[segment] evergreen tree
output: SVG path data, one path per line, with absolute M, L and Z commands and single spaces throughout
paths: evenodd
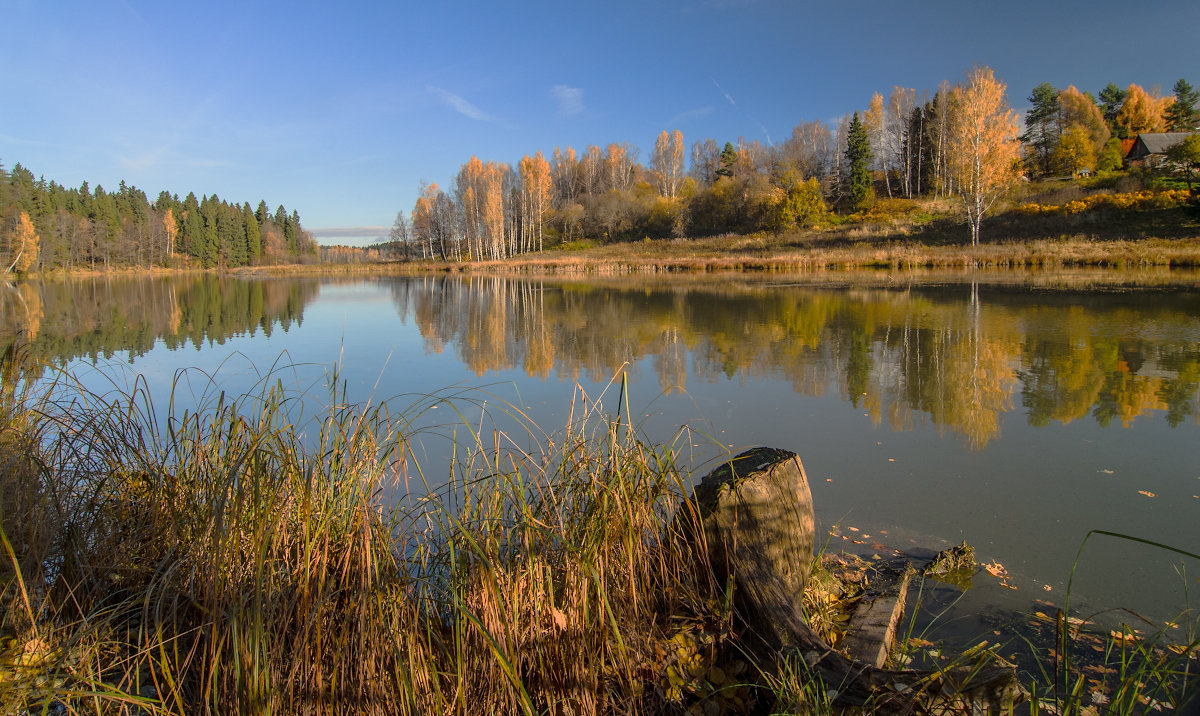
M 1118 128 L 1116 121 L 1117 115 L 1127 96 L 1127 91 L 1111 82 L 1099 92 L 1099 103 L 1105 119 L 1115 136 Z
M 248 202 L 243 205 L 242 212 L 242 219 L 245 226 L 245 231 L 248 260 L 251 263 L 256 263 L 261 256 L 261 231 L 258 221 Z M 265 209 L 265 202 L 259 205 Z
M 1175 132 L 1188 132 L 1196 130 L 1200 119 L 1200 113 L 1195 106 L 1200 97 L 1200 93 L 1189 84 L 1186 80 L 1181 78 L 1174 84 L 1174 102 L 1164 113 L 1164 118 L 1168 125 L 1168 131 Z
M 218 215 L 219 207 L 217 203 L 217 197 L 203 197 L 200 207 L 203 228 L 201 234 L 199 259 L 205 268 L 210 268 L 217 265 L 220 255 L 220 243 L 218 229 Z
M 1035 169 L 1042 174 L 1049 174 L 1052 169 L 1051 156 L 1058 142 L 1062 129 L 1060 125 L 1060 110 L 1059 91 L 1046 81 L 1035 87 L 1028 100 L 1033 106 L 1025 115 L 1026 132 L 1021 136 L 1021 140 L 1035 148 Z
M 178 239 L 179 244 L 186 255 L 196 260 L 201 259 L 204 225 L 200 210 L 199 203 L 194 193 L 189 192 L 183 203 L 182 210 L 181 235 Z
M 737 152 L 732 143 L 726 142 L 720 154 L 719 159 L 720 165 L 716 172 L 717 177 L 732 177 L 735 165 L 738 157 Z
M 846 158 L 848 167 L 847 180 L 847 196 L 851 209 L 858 210 L 872 198 L 873 193 L 869 166 L 872 159 L 869 136 L 856 111 L 852 118 L 847 136 Z

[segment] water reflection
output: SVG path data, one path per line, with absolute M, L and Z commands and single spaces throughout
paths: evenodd
M 601 381 L 624 363 L 640 364 L 647 357 L 663 391 L 686 389 L 689 380 L 783 378 L 801 395 L 820 396 L 834 385 L 844 399 L 897 430 L 909 429 L 921 415 L 939 428 L 960 434 L 973 448 L 983 448 L 1001 432 L 1001 415 L 1020 405 L 1035 427 L 1092 416 L 1101 425 L 1130 422 L 1153 411 L 1163 411 L 1172 427 L 1196 415 L 1200 367 L 1200 297 L 1195 293 L 1150 289 L 1115 292 L 1034 292 L 1021 288 L 975 284 L 839 290 L 723 279 L 709 283 L 594 284 L 490 278 L 444 278 L 393 282 L 391 288 L 399 313 L 414 320 L 429 351 L 441 352 L 452 346 L 461 362 L 478 376 L 519 366 L 531 376 Z
M 142 279 L 106 277 L 92 279 L 32 282 L 0 286 L 0 352 L 7 352 L 20 335 L 34 361 L 62 365 L 75 358 L 110 358 L 117 352 L 127 352 L 131 358 L 145 354 L 159 342 L 172 351 L 189 345 L 224 344 L 231 336 L 261 334 L 267 336 L 301 322 L 303 306 L 318 296 L 319 281 L 248 281 L 210 275 Z
M 1035 427 L 1092 417 L 1099 425 L 1127 425 L 1148 413 L 1161 412 L 1171 427 L 1197 418 L 1200 380 L 1200 291 L 1160 288 L 1111 291 L 1045 291 L 998 283 L 832 288 L 726 276 L 702 280 L 589 282 L 443 276 L 413 279 L 372 279 L 363 289 L 389 292 L 401 320 L 414 323 L 428 353 L 452 352 L 474 376 L 518 369 L 533 378 L 603 382 L 625 364 L 638 377 L 648 370 L 664 393 L 687 390 L 690 383 L 752 382 L 767 378 L 787 381 L 797 394 L 816 397 L 831 392 L 894 430 L 911 430 L 920 420 L 963 437 L 968 445 L 981 449 L 1000 434 L 1003 415 L 1020 408 Z M 266 336 L 302 322 L 304 307 L 319 296 L 318 280 L 247 280 L 201 275 L 144 279 L 103 278 L 0 286 L 0 350 L 7 350 L 22 332 L 35 359 L 58 364 L 127 351 L 132 361 L 159 343 L 168 350 L 223 343 L 235 336 Z M 321 356 L 292 355 L 293 360 L 322 360 Z

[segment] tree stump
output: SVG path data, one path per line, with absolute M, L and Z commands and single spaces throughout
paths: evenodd
M 749 630 L 748 646 L 758 653 L 759 667 L 768 673 L 774 671 L 782 657 L 798 653 L 812 672 L 821 678 L 837 704 L 869 707 L 873 713 L 923 713 L 962 703 L 976 712 L 995 713 L 1021 698 L 1012 668 L 937 672 L 891 671 L 850 659 L 829 646 L 806 624 L 802 609 L 803 591 L 812 567 L 815 526 L 812 498 L 803 466 L 796 453 L 773 448 L 754 448 L 737 456 L 711 472 L 695 489 L 695 501 L 703 519 L 711 568 L 733 594 L 736 613 Z
M 773 448 L 754 448 L 720 466 L 702 480 L 694 493 L 704 521 L 711 562 L 719 578 L 732 583 L 739 608 L 763 648 L 773 651 L 799 646 L 796 636 L 808 631 L 803 618 L 801 597 L 812 566 L 815 525 L 812 499 L 805 471 L 796 454 Z

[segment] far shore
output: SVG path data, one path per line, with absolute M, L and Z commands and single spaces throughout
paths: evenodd
M 1095 268 L 1103 269 L 1200 268 L 1200 222 L 1175 220 L 1162 228 L 1161 235 L 1146 235 L 1144 226 L 1124 237 L 1119 226 L 1088 227 L 1088 233 L 1016 239 L 990 238 L 973 247 L 944 232 L 911 232 L 865 227 L 848 230 L 818 230 L 781 234 L 728 235 L 704 238 L 651 239 L 606 243 L 579 241 L 567 245 L 496 261 L 399 258 L 344 263 L 321 262 L 204 268 L 181 264 L 174 267 L 148 267 L 88 268 L 32 274 L 43 278 L 118 275 L 168 275 L 203 272 L 240 276 L 307 275 L 412 275 L 468 272 L 473 273 L 541 275 L 602 275 L 737 272 L 812 272 L 836 270 L 1007 269 Z

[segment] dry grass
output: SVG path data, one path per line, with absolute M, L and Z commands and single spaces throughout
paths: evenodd
M 5 555 L 0 574 L 4 658 L 0 663 L 0 710 L 59 708 L 88 713 L 661 713 L 699 698 L 697 688 L 672 688 L 672 638 L 702 633 L 712 658 L 730 636 L 726 601 L 711 577 L 685 500 L 685 478 L 668 450 L 648 447 L 620 420 L 604 420 L 591 404 L 538 454 L 505 449 L 505 435 L 474 436 L 449 486 L 411 494 L 395 508 L 382 498 L 411 474 L 406 436 L 391 431 L 410 417 L 343 404 L 336 392 L 310 446 L 287 419 L 289 398 L 274 387 L 234 401 L 219 397 L 199 412 L 174 415 L 161 429 L 143 392 L 108 401 L 79 390 L 61 377 L 73 400 L 7 392 L 0 431 Z

